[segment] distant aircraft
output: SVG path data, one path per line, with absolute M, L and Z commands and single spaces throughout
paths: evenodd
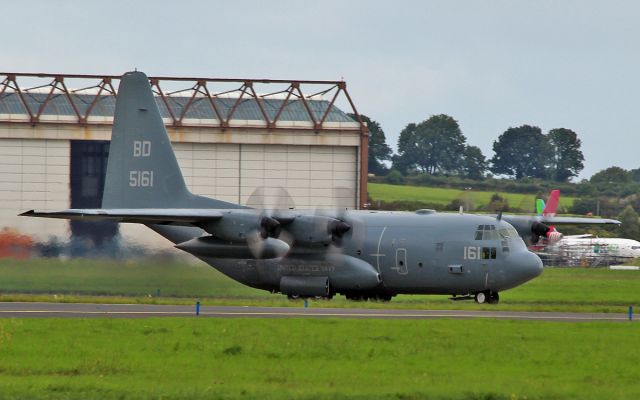
M 117 98 L 102 207 L 98 209 L 71 209 L 54 212 L 28 210 L 23 216 L 89 220 L 109 220 L 144 224 L 174 243 L 176 247 L 194 255 L 233 279 L 252 287 L 285 294 L 291 297 L 330 297 L 340 293 L 353 300 L 377 299 L 387 301 L 397 294 L 443 294 L 473 298 L 479 303 L 498 303 L 499 292 L 518 286 L 542 273 L 542 263 L 538 256 L 529 251 L 512 225 L 502 216 L 437 213 L 432 210 L 419 210 L 415 212 L 390 212 L 341 210 L 319 211 L 256 209 L 192 194 L 187 189 L 153 96 L 147 76 L 140 72 L 129 72 L 122 77 Z
M 605 263 L 620 263 L 631 259 L 640 257 L 640 242 L 635 240 L 622 238 L 600 238 L 594 235 L 588 234 L 567 236 L 554 245 L 548 246 L 545 250 L 546 255 L 554 256 L 554 255 L 577 261 L 584 260 L 593 265 Z
M 602 261 L 613 263 L 623 262 L 630 259 L 640 257 L 640 242 L 631 239 L 619 238 L 600 238 L 591 234 L 581 234 L 579 235 L 562 236 L 560 240 L 547 243 L 544 249 L 544 256 L 556 256 L 565 258 L 568 261 L 578 261 L 585 260 L 592 264 L 598 264 Z M 553 190 L 541 214 L 555 216 L 557 210 L 560 194 L 560 190 Z
M 620 225 L 619 221 L 611 219 L 575 217 L 557 217 L 556 215 L 559 202 L 560 190 L 551 190 L 550 195 L 546 204 L 543 200 L 537 199 L 536 204 L 537 216 L 513 215 L 504 214 L 503 219 L 513 225 L 525 242 L 535 250 L 540 250 L 541 247 L 552 245 L 560 241 L 564 235 L 555 229 L 555 225 L 584 225 L 611 224 Z

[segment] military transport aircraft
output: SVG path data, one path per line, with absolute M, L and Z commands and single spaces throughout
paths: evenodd
M 72 209 L 50 212 L 32 210 L 21 214 L 25 216 L 87 220 L 109 220 L 144 224 L 174 243 L 176 247 L 194 255 L 230 277 L 246 285 L 295 297 L 344 295 L 353 300 L 373 299 L 386 300 L 397 294 L 445 294 L 473 298 L 479 303 L 498 303 L 498 292 L 520 285 L 542 273 L 542 263 L 538 256 L 529 251 L 512 225 L 499 215 L 494 217 L 468 214 L 441 214 L 431 210 L 419 210 L 415 212 L 389 212 L 345 210 L 317 211 L 256 209 L 192 194 L 187 189 L 149 84 L 147 76 L 140 72 L 129 72 L 122 77 L 118 93 L 102 205 L 101 209 Z

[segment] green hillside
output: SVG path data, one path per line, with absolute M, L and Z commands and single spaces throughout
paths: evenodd
M 369 194 L 375 205 L 375 201 L 392 202 L 404 201 L 430 203 L 446 206 L 454 200 L 458 199 L 474 208 L 483 205 L 487 205 L 490 201 L 492 195 L 497 192 L 490 191 L 480 191 L 439 188 L 420 186 L 395 185 L 375 183 L 368 183 L 368 190 Z M 514 193 L 498 192 L 500 196 L 507 200 L 510 206 L 533 211 L 535 202 L 535 195 L 531 194 L 520 194 Z M 560 201 L 560 208 L 567 208 L 571 206 L 576 198 L 561 196 Z

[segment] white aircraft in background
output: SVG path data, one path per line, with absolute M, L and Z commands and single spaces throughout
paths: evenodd
M 640 242 L 635 240 L 623 238 L 601 238 L 591 234 L 581 234 L 577 235 L 560 236 L 556 241 L 548 240 L 544 245 L 544 252 L 546 255 L 562 257 L 571 260 L 586 260 L 592 265 L 596 265 L 603 261 L 610 263 L 620 263 L 626 260 L 640 257 Z M 540 199 L 536 200 L 537 214 L 544 216 L 555 216 L 559 202 L 560 190 L 553 190 L 546 204 Z
M 569 256 L 580 258 L 603 258 L 610 257 L 616 259 L 628 259 L 640 257 L 640 242 L 635 240 L 622 238 L 600 238 L 591 234 L 585 234 L 581 235 L 576 235 L 564 236 L 559 242 L 547 247 L 547 253 L 558 252 L 564 253 Z

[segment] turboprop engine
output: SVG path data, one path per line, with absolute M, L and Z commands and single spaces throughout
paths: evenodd
M 264 239 L 271 237 L 277 237 L 282 229 L 279 221 L 272 217 L 257 213 L 253 211 L 230 213 L 224 213 L 222 218 L 201 224 L 202 229 L 216 237 L 224 241 L 237 242 L 246 242 L 248 238 L 257 233 Z
M 543 223 L 536 221 L 534 221 L 531 226 L 532 240 L 533 244 L 537 244 L 541 237 L 548 241 L 548 244 L 552 244 L 562 239 L 563 234 L 557 231 L 555 227 L 551 227 Z

